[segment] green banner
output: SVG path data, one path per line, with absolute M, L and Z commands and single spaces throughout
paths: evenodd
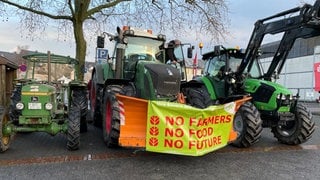
M 211 106 L 205 109 L 199 109 L 187 105 L 175 103 L 159 101 L 149 101 L 148 108 L 148 112 L 146 148 L 147 151 L 175 154 L 195 156 L 203 155 L 223 147 L 227 145 L 231 128 L 232 128 L 233 119 L 234 115 L 235 103 L 230 103 L 223 105 Z

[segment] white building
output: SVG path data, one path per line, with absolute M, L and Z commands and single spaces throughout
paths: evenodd
M 298 39 L 295 43 L 290 52 L 282 70 L 279 79 L 276 80 L 276 82 L 281 84 L 288 88 L 295 94 L 299 91 L 300 98 L 301 100 L 312 101 L 316 100 L 319 96 L 318 92 L 314 90 L 315 85 L 314 78 L 313 64 L 320 61 L 320 37 L 313 37 L 315 38 L 303 39 Z M 275 52 L 278 46 L 279 42 L 274 42 L 262 46 L 262 52 Z M 268 54 L 268 53 L 262 56 L 262 67 L 265 69 L 270 62 L 273 54 Z

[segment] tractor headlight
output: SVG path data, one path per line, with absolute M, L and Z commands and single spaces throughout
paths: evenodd
M 166 36 L 162 34 L 159 34 L 158 37 L 158 39 L 162 40 L 166 40 Z
M 24 108 L 24 104 L 20 102 L 16 104 L 16 109 L 21 110 Z
M 280 101 L 281 105 L 291 105 L 289 104 L 293 101 L 293 97 L 292 94 L 285 95 L 283 94 L 279 94 L 278 96 L 277 94 L 277 99 Z
M 293 100 L 293 98 L 292 94 L 285 95 L 281 94 L 279 94 L 278 96 L 277 94 L 277 99 L 284 100 Z
M 47 110 L 51 110 L 53 107 L 54 106 L 50 103 L 46 103 L 45 106 L 46 111 Z
M 277 99 L 282 100 L 286 100 L 286 96 L 282 94 L 278 94 L 277 97 Z
M 126 44 L 128 44 L 128 38 L 124 37 L 123 39 L 123 43 Z

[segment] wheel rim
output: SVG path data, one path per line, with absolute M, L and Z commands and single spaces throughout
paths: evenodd
M 277 130 L 279 133 L 280 134 L 283 136 L 291 136 L 296 132 L 297 128 L 297 124 L 295 120 L 293 121 L 288 122 L 288 124 L 286 125 L 279 125 L 277 126 Z
M 242 130 L 243 132 L 244 126 L 243 120 L 241 116 L 241 115 L 236 115 L 234 121 L 234 130 L 240 134 L 241 134 Z
M 1 140 L 2 144 L 6 146 L 7 145 L 10 143 L 10 135 L 5 135 L 3 134 L 5 127 L 5 126 L 8 122 L 8 116 L 6 115 L 5 114 L 2 120 L 1 119 L 2 123 L 1 121 L 2 125 L 1 134 L 0 133 L 1 137 Z
M 111 124 L 112 116 L 111 118 L 112 114 L 112 109 L 110 103 L 108 102 L 106 106 L 106 113 L 105 122 L 106 128 L 106 132 L 109 134 L 111 130 Z

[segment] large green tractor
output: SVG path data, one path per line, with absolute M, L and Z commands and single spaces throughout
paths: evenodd
M 186 103 L 199 107 L 204 108 L 210 105 L 224 103 L 236 98 L 240 95 L 250 95 L 252 98 L 252 104 L 248 104 L 248 108 L 239 111 L 242 117 L 235 121 L 237 127 L 247 134 L 246 143 L 239 143 L 244 147 L 257 141 L 257 134 L 256 131 L 261 129 L 249 112 L 255 112 L 258 108 L 263 127 L 269 127 L 276 138 L 282 143 L 292 145 L 300 144 L 306 142 L 311 136 L 315 129 L 315 123 L 309 110 L 302 104 L 298 101 L 299 97 L 299 92 L 295 95 L 288 89 L 281 85 L 274 82 L 279 75 L 290 51 L 296 39 L 301 38 L 307 38 L 320 35 L 319 28 L 319 13 L 320 1 L 316 1 L 313 6 L 307 4 L 302 7 L 297 7 L 257 21 L 246 51 L 233 48 L 229 49 L 219 46 L 215 46 L 214 51 L 203 54 L 203 60 L 205 60 L 204 76 L 196 78 L 188 83 L 184 89 L 184 91 L 188 98 Z M 260 64 L 259 57 L 261 53 L 261 43 L 266 34 L 273 34 L 284 33 L 278 47 L 268 67 L 263 68 L 267 71 L 263 72 Z M 251 124 L 246 128 L 245 124 Z
M 90 96 L 89 94 L 90 101 L 91 117 L 95 126 L 102 126 L 104 140 L 107 146 L 117 146 L 120 132 L 120 115 L 121 106 L 116 98 L 116 94 L 120 94 L 133 97 L 149 100 L 178 101 L 178 97 L 180 92 L 180 85 L 185 76 L 185 68 L 183 62 L 179 62 L 179 68 L 174 64 L 166 64 L 165 35 L 155 35 L 148 31 L 130 27 L 125 27 L 122 29 L 117 27 L 117 35 L 107 34 L 111 41 L 115 43 L 115 48 L 112 55 L 106 63 L 96 63 L 92 73 L 92 78 L 89 84 Z
M 55 136 L 58 133 L 66 133 L 67 137 L 67 150 L 78 150 L 80 143 L 80 131 L 86 132 L 87 128 L 86 116 L 87 112 L 87 85 L 78 79 L 78 72 L 74 72 L 75 68 L 79 64 L 77 60 L 72 58 L 58 55 L 54 55 L 49 53 L 37 53 L 24 56 L 28 63 L 26 74 L 26 78 L 18 79 L 11 97 L 11 102 L 9 110 L 9 115 L 6 121 L 1 123 L 1 135 L 0 141 L 5 140 L 7 145 L 1 147 L 1 151 L 7 150 L 12 137 L 15 133 L 24 132 L 45 132 Z

